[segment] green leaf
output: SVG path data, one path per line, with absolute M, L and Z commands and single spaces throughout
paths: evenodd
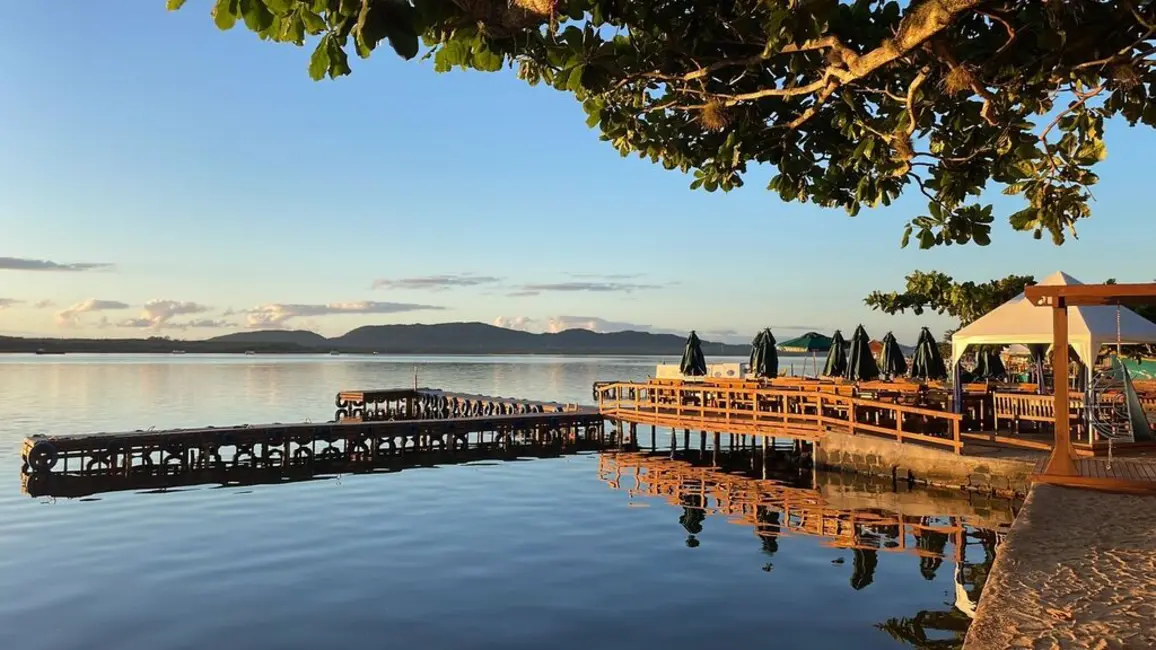
M 581 64 L 572 67 L 567 84 L 567 89 L 575 92 L 583 90 L 582 77 L 585 70 L 585 66 Z
M 295 0 L 264 0 L 265 3 L 270 12 L 275 13 L 273 14 L 284 16 L 290 13 L 296 5 Z
M 237 0 L 217 0 L 212 11 L 213 18 L 217 27 L 222 30 L 229 30 L 235 25 L 238 13 Z
M 312 79 L 316 81 L 323 79 L 328 71 L 330 66 L 329 53 L 329 43 L 331 36 L 327 34 L 321 40 L 318 44 L 311 57 L 309 65 L 309 74 Z
M 311 34 L 317 34 L 326 31 L 327 27 L 324 19 L 312 11 L 302 8 L 300 11 L 300 16 L 305 26 L 307 32 Z
M 186 0 L 167 0 L 166 7 L 168 11 L 175 11 L 180 9 L 184 5 Z
M 330 78 L 334 78 L 347 75 L 351 73 L 351 69 L 348 63 L 348 58 L 346 53 L 336 39 L 330 39 L 329 58 L 329 66 L 328 71 Z
M 358 14 L 369 2 L 364 3 L 360 0 L 340 0 L 338 8 L 339 13 L 344 16 L 352 16 Z
M 260 32 L 269 28 L 273 22 L 273 16 L 269 11 L 262 0 L 239 0 L 241 9 L 246 26 L 251 30 L 255 32 Z
M 1083 143 L 1079 148 L 1076 154 L 1077 160 L 1082 164 L 1092 164 L 1103 161 L 1107 156 L 1107 151 L 1105 143 L 1100 138 Z
M 476 69 L 483 71 L 489 71 L 491 72 L 500 70 L 502 66 L 502 56 L 490 50 L 488 47 L 482 46 L 474 50 L 473 55 L 473 64 Z
M 389 41 L 391 46 L 397 54 L 408 60 L 416 56 L 419 50 L 419 44 L 418 37 L 415 33 L 401 29 L 395 29 L 391 28 L 389 31 Z M 500 56 L 498 67 L 500 68 Z
M 912 234 L 913 230 L 913 226 L 909 223 L 905 228 L 901 239 L 900 248 L 906 248 L 910 242 L 910 238 Z

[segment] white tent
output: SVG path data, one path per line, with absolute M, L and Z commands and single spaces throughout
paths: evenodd
M 957 363 L 969 345 L 1053 343 L 1052 307 L 1035 307 L 1022 293 L 952 335 L 953 361 Z M 1113 306 L 1077 306 L 1068 308 L 1070 345 L 1086 366 L 1092 366 L 1101 346 L 1117 342 L 1117 308 Z M 1119 340 L 1125 344 L 1141 344 L 1156 343 L 1156 324 L 1121 306 L 1119 310 Z M 1057 272 L 1040 281 L 1040 285 L 1077 285 L 1083 283 L 1062 272 Z

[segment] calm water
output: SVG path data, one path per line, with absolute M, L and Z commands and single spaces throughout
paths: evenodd
M 868 518 L 887 516 L 886 504 L 914 502 L 929 526 L 954 521 L 930 516 L 974 513 L 966 500 L 927 513 L 928 495 L 862 492 L 757 455 L 721 452 L 710 470 L 709 453 L 583 454 L 515 462 L 479 462 L 275 485 L 185 488 L 164 492 L 117 491 L 83 499 L 33 498 L 20 493 L 19 442 L 29 434 L 332 418 L 334 394 L 340 389 L 412 386 L 415 365 L 420 385 L 478 393 L 588 403 L 595 379 L 644 379 L 657 358 L 454 357 L 68 357 L 0 356 L 0 648 L 163 650 L 218 648 L 612 648 L 668 647 L 896 648 L 926 640 L 958 638 L 968 619 L 958 610 L 956 581 L 981 582 L 996 535 L 972 528 L 963 564 L 955 562 L 958 535 L 932 534 L 895 540 L 892 528 L 876 525 L 870 544 L 923 548 L 922 554 L 837 548 L 784 511 L 792 503 L 825 495 Z M 703 490 L 725 484 L 754 497 L 719 499 Z M 784 486 L 753 480 L 769 470 Z

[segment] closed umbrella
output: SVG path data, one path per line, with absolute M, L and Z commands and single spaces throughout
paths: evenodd
M 764 349 L 761 346 L 761 342 L 763 338 L 764 332 L 760 331 L 756 335 L 752 341 L 751 346 L 748 367 L 753 373 L 760 363 L 760 355 Z
M 840 331 L 837 329 L 832 338 L 824 370 L 822 375 L 832 377 L 840 377 L 847 371 L 847 359 L 845 346 L 845 342 Z
M 852 381 L 870 381 L 879 378 L 879 370 L 870 348 L 870 340 L 862 325 L 858 325 L 853 334 L 850 347 L 850 353 L 847 359 L 847 367 L 844 374 L 845 378 Z
M 928 329 L 924 327 L 921 331 L 912 362 L 910 375 L 914 378 L 929 380 L 944 380 L 947 375 L 946 367 L 935 340 Z
M 977 364 L 973 374 L 976 379 L 989 380 L 1000 379 L 1005 376 L 1006 370 L 998 353 L 993 349 L 984 346 L 977 354 Z
M 705 376 L 707 372 L 705 359 L 701 347 L 701 342 L 693 330 L 688 338 L 680 366 L 680 371 L 683 375 L 690 376 Z
M 900 376 L 907 372 L 907 363 L 904 357 L 902 350 L 892 332 L 888 332 L 882 341 L 883 345 L 882 356 L 882 365 L 881 370 L 883 374 L 889 378 Z
M 773 378 L 778 376 L 778 359 L 775 347 L 775 339 L 768 327 L 757 335 L 752 345 L 754 348 L 751 355 L 751 371 L 756 377 Z

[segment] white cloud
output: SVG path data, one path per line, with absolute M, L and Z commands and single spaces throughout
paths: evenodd
M 80 315 L 87 313 L 114 310 L 127 309 L 131 306 L 124 302 L 109 300 L 90 299 L 71 306 L 57 313 L 56 318 L 58 325 L 65 327 L 73 327 L 79 325 Z M 107 325 L 107 318 L 102 318 L 100 326 Z
M 0 270 L 39 271 L 77 272 L 99 270 L 108 270 L 114 268 L 114 265 L 107 263 L 60 263 L 48 260 L 43 260 L 24 258 L 0 257 Z
M 497 327 L 515 330 L 528 331 L 532 328 L 536 321 L 528 316 L 500 316 L 495 318 L 492 324 Z
M 210 307 L 193 302 L 162 299 L 154 299 L 145 303 L 141 314 L 138 318 L 127 319 L 117 323 L 117 327 L 136 328 L 161 329 L 167 328 L 180 329 L 189 325 L 171 322 L 172 317 L 199 314 L 209 311 Z
M 457 287 L 468 287 L 499 282 L 500 278 L 489 276 L 480 276 L 469 274 L 451 274 L 389 279 L 385 278 L 375 280 L 372 284 L 372 289 L 379 289 L 426 290 L 439 291 Z
M 0 298 L 0 309 L 4 309 L 18 304 L 22 304 L 23 301 L 15 299 L 4 298 Z
M 606 282 L 573 281 L 554 283 L 528 284 L 521 285 L 506 295 L 513 297 L 526 297 L 535 296 L 548 292 L 560 292 L 571 293 L 582 292 L 605 293 L 631 293 L 635 291 L 660 289 L 662 285 L 624 282 Z
M 445 307 L 417 304 L 368 301 L 322 304 L 267 304 L 242 312 L 247 314 L 247 327 L 252 328 L 281 328 L 291 319 L 305 317 L 313 317 L 342 314 L 390 314 L 428 310 L 441 310 Z
M 43 309 L 57 306 L 55 302 L 51 300 L 41 300 L 34 303 L 33 307 L 37 309 Z
M 549 318 L 546 328 L 547 332 L 555 333 L 571 329 L 583 329 L 599 333 L 624 331 L 637 331 L 652 332 L 656 330 L 650 326 L 626 322 L 611 321 L 599 317 L 579 316 L 554 316 Z

